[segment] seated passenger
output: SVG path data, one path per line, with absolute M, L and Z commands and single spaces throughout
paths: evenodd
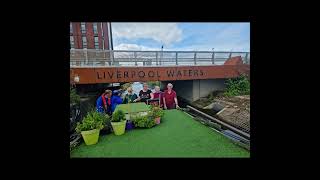
M 149 89 L 148 88 L 148 84 L 146 83 L 143 84 L 143 89 L 140 91 L 139 96 L 138 98 L 133 101 L 134 102 L 140 101 L 143 102 L 147 103 L 146 102 L 147 100 L 153 98 L 153 94 L 151 90 Z
M 133 92 L 132 88 L 130 87 L 128 87 L 127 90 L 128 93 L 124 96 L 123 104 L 131 103 L 135 102 L 133 101 L 138 98 L 136 94 L 134 93 Z

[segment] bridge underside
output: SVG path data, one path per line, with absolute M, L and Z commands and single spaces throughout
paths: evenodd
M 249 74 L 250 68 L 248 64 L 240 64 L 238 65 L 224 65 L 202 66 L 179 66 L 157 67 L 80 67 L 70 68 L 70 80 L 73 81 L 74 77 L 78 76 L 80 81 L 76 84 L 87 84 L 106 83 L 125 82 L 148 81 L 164 81 L 187 80 L 214 79 L 221 79 L 236 77 L 243 73 Z

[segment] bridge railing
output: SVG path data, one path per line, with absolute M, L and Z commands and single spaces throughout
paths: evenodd
M 199 65 L 223 65 L 225 61 L 231 57 L 237 56 L 241 56 L 245 64 L 250 64 L 250 52 L 226 52 L 218 51 L 220 52 L 212 51 L 138 51 L 116 50 L 106 50 L 84 49 L 70 49 L 70 66 L 74 67 L 99 66 L 117 66 L 163 66 L 192 65 L 196 66 Z

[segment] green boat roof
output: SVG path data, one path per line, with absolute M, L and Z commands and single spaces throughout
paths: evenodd
M 118 136 L 111 134 L 100 136 L 97 144 L 88 146 L 83 143 L 81 144 L 72 151 L 70 155 L 72 157 L 250 157 L 250 151 L 249 151 L 238 146 L 229 139 L 217 132 L 195 120 L 190 116 L 179 110 L 174 109 L 172 110 L 165 110 L 164 118 L 161 118 L 161 123 L 150 129 L 143 129 L 137 128 L 125 132 L 125 134 Z
M 146 105 L 146 104 L 142 102 L 140 103 L 135 103 L 125 104 L 121 104 L 116 107 L 115 111 L 119 110 L 119 109 L 124 111 L 125 113 L 129 113 L 129 112 L 133 113 L 140 112 L 144 112 L 149 111 L 149 106 L 151 105 Z

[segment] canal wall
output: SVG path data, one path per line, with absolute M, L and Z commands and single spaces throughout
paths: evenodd
M 210 92 L 220 90 L 224 90 L 226 87 L 225 83 L 227 79 L 211 79 L 207 80 L 195 80 L 175 81 L 162 81 L 161 84 L 161 89 L 166 89 L 166 86 L 168 82 L 172 83 L 174 87 L 173 88 L 176 92 L 178 96 L 179 96 L 186 100 L 191 102 L 207 96 Z

